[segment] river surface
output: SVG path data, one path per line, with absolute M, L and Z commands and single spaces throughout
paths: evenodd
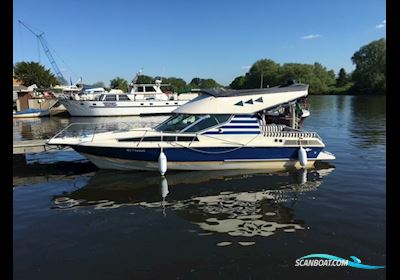
M 310 96 L 311 116 L 306 120 L 304 129 L 318 132 L 326 144 L 326 150 L 333 152 L 338 159 L 307 172 L 297 171 L 274 173 L 258 171 L 168 172 L 163 180 L 156 172 L 123 172 L 99 170 L 73 152 L 27 156 L 28 166 L 14 165 L 13 210 L 13 261 L 14 279 L 255 279 L 386 279 L 386 269 L 369 270 L 350 267 L 295 267 L 297 259 L 310 254 L 329 254 L 352 261 L 351 256 L 355 256 L 365 265 L 386 266 L 386 110 L 384 97 L 323 96 Z M 52 117 L 33 120 L 14 120 L 13 140 L 47 139 L 72 122 L 105 123 L 112 128 L 127 125 L 145 127 L 166 117 L 80 118 L 66 118 Z M 50 164 L 55 159 L 66 162 Z

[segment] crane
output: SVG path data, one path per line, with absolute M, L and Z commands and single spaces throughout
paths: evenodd
M 17 21 L 21 24 L 37 37 L 37 38 L 40 42 L 43 48 L 45 53 L 49 60 L 53 68 L 60 83 L 64 84 L 68 83 L 65 81 L 67 81 L 61 72 L 52 55 L 50 51 L 47 43 L 44 37 L 44 32 L 42 32 L 39 34 L 36 33 L 24 23 L 20 20 Z

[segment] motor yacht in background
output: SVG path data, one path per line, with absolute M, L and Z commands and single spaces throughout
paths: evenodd
M 67 110 L 71 116 L 121 116 L 166 114 L 170 113 L 177 108 L 197 96 L 197 94 L 183 94 L 179 95 L 175 93 L 163 91 L 160 87 L 169 85 L 162 84 L 162 80 L 156 80 L 154 84 L 136 84 L 139 73 L 133 80 L 129 87 L 128 93 L 117 92 L 89 93 L 77 93 L 70 96 L 60 96 L 59 101 Z
M 278 169 L 312 167 L 316 161 L 336 159 L 332 154 L 323 150 L 325 145 L 317 133 L 297 129 L 299 118 L 296 114 L 296 101 L 308 95 L 308 85 L 296 83 L 289 85 L 263 89 L 241 90 L 203 90 L 199 96 L 190 102 L 176 109 L 171 117 L 154 128 L 145 128 L 106 132 L 82 131 L 80 124 L 72 124 L 49 140 L 47 144 L 70 146 L 76 151 L 86 157 L 100 168 L 124 170 L 159 170 L 162 175 L 168 170 L 215 170 L 238 169 Z M 291 127 L 281 123 L 270 123 L 265 114 L 273 109 L 288 105 L 292 116 Z

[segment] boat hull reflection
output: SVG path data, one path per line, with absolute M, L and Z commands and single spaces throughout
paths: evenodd
M 53 197 L 53 209 L 68 209 L 80 207 L 92 207 L 96 209 L 116 208 L 123 206 L 135 206 L 161 209 L 165 216 L 168 211 L 173 211 L 176 216 L 198 225 L 204 234 L 222 233 L 234 236 L 269 236 L 279 232 L 294 232 L 305 228 L 304 221 L 294 219 L 294 207 L 298 196 L 302 193 L 317 190 L 323 181 L 323 177 L 335 170 L 333 166 L 325 166 L 318 169 L 268 173 L 257 170 L 241 170 L 200 172 L 199 171 L 172 173 L 165 177 L 161 177 L 155 172 L 145 174 L 153 176 L 143 176 L 143 172 L 137 172 L 131 173 L 99 170 L 89 181 L 87 185 L 70 193 L 59 195 Z

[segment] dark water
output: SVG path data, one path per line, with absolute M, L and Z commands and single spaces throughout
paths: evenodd
M 168 172 L 165 181 L 155 172 L 121 172 L 97 170 L 85 162 L 34 167 L 14 171 L 14 279 L 294 279 L 386 279 L 386 269 L 366 270 L 349 267 L 295 267 L 296 259 L 309 254 L 318 253 L 330 254 L 347 259 L 354 255 L 367 265 L 386 265 L 386 220 L 385 216 L 386 198 L 386 116 L 385 99 L 381 97 L 317 96 L 310 97 L 311 115 L 306 121 L 306 129 L 318 131 L 328 149 L 338 158 L 329 165 L 322 165 L 306 174 L 296 171 L 277 173 L 243 171 L 215 172 Z M 31 123 L 14 123 L 14 139 L 46 138 L 76 119 L 50 118 Z M 119 125 L 126 120 L 134 122 L 136 126 L 155 120 L 134 118 L 117 119 Z M 94 119 L 83 119 L 85 123 Z

